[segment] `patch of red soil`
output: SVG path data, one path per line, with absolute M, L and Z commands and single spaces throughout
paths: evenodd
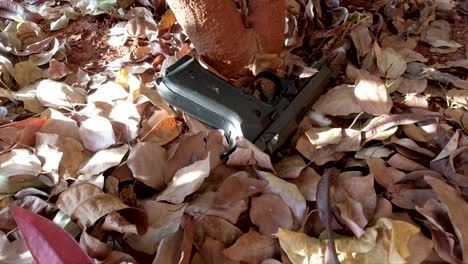
M 430 46 L 420 42 L 415 50 L 420 53 L 429 59 L 428 64 L 431 65 L 437 63 L 445 63 L 449 61 L 454 61 L 463 59 L 467 59 L 468 37 L 468 16 L 461 14 L 460 19 L 450 23 L 452 27 L 452 39 L 464 46 L 456 51 L 456 52 L 444 54 L 432 52 L 430 50 Z
M 60 40 L 68 38 L 69 42 L 70 52 L 67 57 L 67 65 L 71 70 L 75 70 L 78 68 L 82 68 L 90 70 L 98 70 L 110 62 L 131 52 L 131 46 L 128 41 L 123 47 L 113 47 L 107 44 L 110 37 L 108 34 L 113 22 L 109 16 L 85 16 L 76 21 L 73 21 L 66 27 L 52 34 Z

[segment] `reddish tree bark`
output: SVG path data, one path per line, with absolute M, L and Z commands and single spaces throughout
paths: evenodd
M 250 21 L 253 27 L 249 28 L 245 27 L 240 13 L 237 9 L 235 0 L 169 0 L 168 4 L 176 16 L 178 23 L 182 26 L 198 52 L 208 64 L 229 78 L 235 78 L 249 73 L 248 67 L 253 61 L 256 54 L 280 54 L 284 43 L 285 11 L 285 0 L 251 0 L 251 14 Z

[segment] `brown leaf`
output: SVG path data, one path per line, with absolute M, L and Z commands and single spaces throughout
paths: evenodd
M 340 216 L 343 220 L 345 224 L 353 233 L 357 238 L 361 238 L 360 237 L 365 234 L 364 229 L 368 222 L 363 212 L 363 208 L 361 204 L 352 198 L 349 198 L 344 201 L 336 204 L 340 212 Z
M 403 147 L 410 150 L 428 157 L 433 158 L 436 156 L 433 152 L 425 148 L 423 148 L 418 145 L 412 140 L 408 138 L 400 138 L 402 139 L 391 140 L 392 143 L 398 146 L 399 146 Z M 397 151 L 398 149 L 398 147 L 397 146 Z
M 247 203 L 243 200 L 239 200 L 231 204 L 227 207 L 223 207 L 217 206 L 214 202 L 217 193 L 211 192 L 205 192 L 192 200 L 187 208 L 186 213 L 194 216 L 203 215 L 208 215 L 217 216 L 227 220 L 233 224 L 237 223 L 239 217 L 241 213 L 248 209 Z
M 381 49 L 376 42 L 374 45 L 374 49 L 376 56 L 377 61 L 377 65 L 380 71 L 380 76 L 390 79 L 395 79 L 399 77 L 406 71 L 407 67 L 404 57 L 397 52 L 391 48 L 385 48 Z
M 79 130 L 78 126 L 76 121 L 66 116 L 62 113 L 54 109 L 50 108 L 40 114 L 44 117 L 48 117 L 46 121 L 39 131 L 43 133 L 57 134 L 64 137 L 70 137 L 80 141 Z
M 353 86 L 344 84 L 333 88 L 319 98 L 315 103 L 312 108 L 316 111 L 320 112 L 327 115 L 338 116 L 345 116 L 354 113 L 358 113 L 363 112 L 363 108 L 359 104 L 354 94 L 354 90 Z
M 204 134 L 200 132 L 194 135 L 189 136 L 181 140 L 177 147 L 175 151 L 171 156 L 168 150 L 168 156 L 170 157 L 166 163 L 164 170 L 164 178 L 166 183 L 170 182 L 176 172 L 180 169 L 189 165 L 198 160 L 202 159 L 204 154 Z
M 200 256 L 203 261 L 199 262 L 201 264 L 216 264 L 220 263 L 229 264 L 237 264 L 240 262 L 233 260 L 229 259 L 224 255 L 223 254 L 223 250 L 225 249 L 224 244 L 220 242 L 209 237 L 206 237 L 206 238 L 200 250 L 199 251 Z
M 298 155 L 292 155 L 294 156 L 289 156 L 285 157 L 279 162 L 274 166 L 277 174 L 280 178 L 297 178 L 306 166 L 307 166 L 303 159 Z
M 90 150 L 93 152 L 95 152 L 106 149 L 116 143 L 116 139 L 112 125 L 109 119 L 99 116 L 95 116 L 90 118 L 89 118 L 82 122 L 79 131 L 81 141 L 86 149 Z
M 359 56 L 363 57 L 364 56 L 372 50 L 372 39 L 369 33 L 369 31 L 367 27 L 360 25 L 356 27 L 350 32 L 350 34 L 351 38 L 359 54 Z
M 395 183 L 399 181 L 405 177 L 405 173 L 402 172 L 392 167 L 388 167 L 385 161 L 379 158 L 374 158 L 366 160 L 369 167 L 370 172 L 372 173 L 376 181 L 381 185 L 386 188 Z
M 394 152 L 393 151 L 389 149 L 382 146 L 372 146 L 367 148 L 363 148 L 356 152 L 355 157 L 357 159 L 363 159 L 368 160 L 366 159 L 381 158 L 385 158 L 392 154 Z
M 415 209 L 416 206 L 423 206 L 426 201 L 436 197 L 434 192 L 430 189 L 404 189 L 397 192 L 391 194 L 389 197 L 392 203 L 402 208 L 407 209 Z
M 207 215 L 201 215 L 200 217 L 196 217 L 194 221 L 195 230 L 194 233 L 194 241 L 197 245 L 201 245 L 206 237 L 210 237 L 216 240 L 221 242 L 226 245 L 231 245 L 243 234 L 241 230 L 231 223 L 224 219 L 219 217 Z
M 463 252 L 463 259 L 468 258 L 468 226 L 464 214 L 468 209 L 468 203 L 464 200 L 459 192 L 455 189 L 441 180 L 431 177 L 425 177 L 425 179 L 432 187 L 436 193 L 439 200 L 447 206 L 449 215 L 455 230 L 455 233 L 460 242 L 462 246 Z
M 295 184 L 299 189 L 304 196 L 307 201 L 316 201 L 316 195 L 317 185 L 320 180 L 321 176 L 317 173 L 312 168 L 308 167 L 306 167 L 301 173 L 299 177 L 298 178 L 290 179 L 289 182 Z
M 167 158 L 166 150 L 164 149 L 158 144 L 150 142 L 139 142 L 135 146 L 131 148 L 130 153 L 127 160 L 127 164 L 133 175 L 136 179 L 151 187 L 155 189 L 160 190 L 165 186 L 164 175 L 164 165 L 166 164 Z
M 84 166 L 79 169 L 78 173 L 85 176 L 92 176 L 100 173 L 110 168 L 119 164 L 124 156 L 128 150 L 129 146 L 125 144 L 121 146 L 114 148 L 106 149 L 96 152 L 87 162 Z
M 117 198 L 115 196 L 103 193 L 99 188 L 91 184 L 84 183 L 84 184 L 75 185 L 61 193 L 57 201 L 57 206 L 73 219 L 78 221 L 78 222 L 83 228 L 87 228 L 96 222 L 100 218 L 110 213 L 122 209 L 129 207 L 123 203 Z
M 258 177 L 268 182 L 268 184 L 265 189 L 265 193 L 271 193 L 280 196 L 282 200 L 286 203 L 291 210 L 295 219 L 296 225 L 303 222 L 306 212 L 306 202 L 304 197 L 297 187 L 293 184 L 286 181 L 270 173 L 261 171 L 256 171 Z
M 177 231 L 179 232 L 174 233 L 163 239 L 159 245 L 156 255 L 153 261 L 153 264 L 165 263 L 170 264 L 178 264 L 181 257 L 182 252 L 181 248 L 183 240 L 183 234 L 182 230 Z
M 249 230 L 249 232 L 243 235 L 231 246 L 223 251 L 223 254 L 230 259 L 239 261 L 243 261 L 255 264 L 260 263 L 264 260 L 268 258 L 272 258 L 279 253 L 279 245 L 276 240 L 267 236 L 262 235 L 254 230 Z
M 278 232 L 278 228 L 288 229 L 288 230 L 292 229 L 293 225 L 293 217 L 289 208 L 281 199 L 279 196 L 272 194 L 264 194 L 260 196 L 252 198 L 252 202 L 250 212 L 250 218 L 253 224 L 259 227 L 260 234 L 261 233 L 269 236 Z
M 403 94 L 412 93 L 416 93 L 416 94 L 424 92 L 427 87 L 427 80 L 426 78 L 420 79 L 414 79 L 402 78 L 402 80 L 399 87 L 397 91 Z
M 346 175 L 345 173 L 341 173 L 337 179 L 335 197 L 335 201 L 340 202 L 346 200 L 348 196 L 358 202 L 362 205 L 364 214 L 368 220 L 372 219 L 376 206 L 377 200 L 376 193 L 374 187 L 374 177 L 372 173 L 366 176 L 356 176 Z
M 122 233 L 138 234 L 137 227 L 134 225 L 130 223 L 123 217 L 119 214 L 115 212 L 110 212 L 104 219 L 104 221 L 101 226 L 102 230 L 109 231 L 114 231 L 124 234 Z
M 129 236 L 126 240 L 130 247 L 138 251 L 148 254 L 153 254 L 157 251 L 159 243 L 164 239 L 177 232 L 181 226 L 182 218 L 187 204 L 176 205 L 150 200 L 141 201 L 141 207 L 148 215 L 148 222 L 149 226 L 146 233 Z
M 249 197 L 257 193 L 263 192 L 267 183 L 264 181 L 259 180 L 254 178 L 250 178 L 248 172 L 241 171 L 226 178 L 216 191 L 215 200 L 215 205 L 223 207 L 229 207 L 231 203 L 237 202 L 244 199 Z
M 402 155 L 398 153 L 394 155 L 388 160 L 388 164 L 393 167 L 405 171 L 425 170 L 427 168 L 420 164 L 407 158 Z
M 360 105 L 364 112 L 377 116 L 389 114 L 393 104 L 391 99 L 387 93 L 387 91 L 383 83 L 380 79 L 368 74 L 363 75 L 361 74 L 358 78 L 354 90 L 354 94 L 356 98 L 359 105 Z
M 430 24 L 428 28 L 421 34 L 421 40 L 437 48 L 439 47 L 460 48 L 461 46 L 460 44 L 450 39 L 451 33 L 451 26 L 447 21 L 443 20 L 436 20 Z
M 88 231 L 83 231 L 81 234 L 79 242 L 81 248 L 91 257 L 100 260 L 104 259 L 111 254 L 112 250 L 112 247 L 108 244 L 101 241 L 96 238 L 93 237 L 86 232 Z
M 273 170 L 273 166 L 270 159 L 269 155 L 268 155 L 262 151 L 256 146 L 246 139 L 244 138 L 237 138 L 236 143 L 237 149 L 230 155 L 226 165 L 233 166 L 241 166 L 256 165 L 262 168 Z
M 44 71 L 45 76 L 49 79 L 57 80 L 62 78 L 72 73 L 72 71 L 63 63 L 55 59 L 52 59 L 49 63 L 49 67 L 48 69 Z
M 156 201 L 167 201 L 173 203 L 182 203 L 187 195 L 194 193 L 201 185 L 210 172 L 210 154 L 203 160 L 197 161 L 192 164 L 177 171 L 171 181 L 167 186 L 165 190 L 157 196 Z

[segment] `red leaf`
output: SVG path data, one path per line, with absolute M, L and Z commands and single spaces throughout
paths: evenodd
M 42 118 L 30 118 L 12 123 L 5 126 L 10 127 L 11 127 L 19 129 L 23 129 L 29 126 L 37 127 L 37 130 L 39 130 L 44 124 L 47 120 L 48 119 L 44 117 Z
M 26 244 L 37 263 L 80 264 L 92 264 L 94 263 L 88 255 L 82 250 L 77 242 L 65 231 L 49 220 L 39 215 L 33 213 L 23 208 L 15 206 L 11 206 L 10 211 L 18 226 L 24 238 Z

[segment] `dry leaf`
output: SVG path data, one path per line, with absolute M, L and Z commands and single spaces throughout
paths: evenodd
M 302 223 L 303 220 L 306 214 L 306 202 L 304 197 L 297 187 L 293 184 L 286 181 L 268 172 L 256 171 L 258 177 L 269 182 L 265 189 L 265 193 L 270 193 L 278 195 L 289 207 L 293 213 L 295 219 L 295 223 Z
M 295 178 L 299 177 L 299 176 L 305 167 L 307 166 L 303 159 L 303 158 L 298 155 L 294 155 L 292 156 L 288 156 L 284 158 L 274 166 L 277 174 L 280 178 Z
M 243 233 L 242 231 L 230 222 L 222 218 L 214 216 L 208 215 L 204 215 L 195 218 L 194 244 L 201 245 L 205 237 L 210 237 L 221 242 L 226 245 L 230 245 L 234 243 Z
M 207 216 L 205 215 L 217 216 L 226 220 L 234 224 L 237 223 L 238 219 L 242 212 L 246 211 L 248 208 L 247 204 L 245 200 L 238 200 L 230 204 L 226 207 L 221 207 L 215 203 L 216 193 L 209 191 L 195 197 L 190 203 L 186 210 L 186 213 L 195 216 Z
M 20 62 L 15 64 L 14 69 L 14 77 L 20 88 L 24 87 L 29 84 L 31 84 L 40 79 L 43 78 L 43 71 L 39 68 L 34 63 L 29 60 L 28 61 Z
M 38 83 L 36 88 L 37 92 L 36 96 L 39 101 L 43 106 L 61 108 L 59 107 L 70 108 L 77 104 L 84 104 L 86 101 L 85 97 L 77 91 L 71 87 L 64 83 L 51 80 L 43 80 Z
M 81 227 L 86 228 L 95 223 L 101 217 L 121 209 L 128 208 L 128 206 L 126 205 L 113 195 L 105 194 L 97 187 L 94 185 L 85 183 L 83 184 L 76 185 L 61 193 L 57 201 L 57 206 L 74 220 L 77 220 Z
M 370 35 L 367 27 L 360 25 L 356 27 L 350 32 L 350 34 L 351 38 L 360 56 L 362 57 L 364 56 L 372 50 L 372 39 Z
M 336 204 L 340 212 L 340 216 L 345 224 L 353 233 L 359 239 L 364 233 L 364 229 L 368 222 L 364 214 L 362 205 L 358 202 L 351 198 L 349 198 L 344 201 Z
M 56 80 L 60 79 L 72 73 L 72 71 L 63 63 L 55 59 L 52 59 L 49 63 L 49 68 L 43 72 L 48 79 Z
M 253 144 L 245 138 L 237 138 L 236 143 L 237 149 L 230 155 L 226 165 L 239 166 L 256 165 L 262 168 L 273 170 L 273 166 L 270 159 L 269 155 L 260 150 L 257 146 Z
M 388 160 L 388 164 L 393 167 L 405 171 L 407 171 L 426 170 L 427 168 L 418 163 L 407 158 L 398 153 L 394 155 Z
M 119 164 L 124 156 L 127 152 L 129 148 L 129 146 L 125 144 L 119 147 L 102 150 L 95 153 L 87 162 L 84 166 L 79 169 L 78 173 L 85 176 L 92 176 L 100 173 L 110 168 Z
M 406 63 L 405 58 L 393 49 L 391 48 L 384 48 L 382 49 L 375 43 L 374 48 L 377 60 L 377 65 L 380 71 L 381 76 L 390 79 L 395 79 L 399 77 L 406 71 L 407 67 Z
M 362 107 L 363 111 L 376 116 L 385 115 L 389 114 L 393 104 L 382 81 L 378 78 L 367 74 L 365 75 L 360 75 L 357 80 L 356 85 L 354 89 L 354 94 L 356 98 L 358 103 Z
M 403 94 L 410 93 L 416 93 L 416 94 L 424 92 L 424 91 L 427 87 L 427 79 L 414 79 L 402 78 L 402 80 L 399 87 L 397 91 Z
M 433 177 L 426 176 L 424 179 L 430 184 L 436 193 L 439 200 L 447 206 L 449 215 L 453 225 L 455 229 L 455 233 L 459 240 L 462 246 L 463 254 L 463 259 L 466 259 L 468 255 L 468 227 L 466 224 L 466 218 L 464 214 L 468 209 L 468 205 L 461 195 L 457 190 L 440 180 Z
M 81 124 L 79 131 L 80 138 L 82 143 L 85 148 L 94 152 L 100 151 L 108 148 L 116 143 L 114 132 L 111 122 L 106 118 L 99 116 L 94 116 L 87 119 L 83 122 Z
M 176 205 L 150 200 L 146 200 L 141 203 L 142 210 L 143 208 L 148 215 L 148 225 L 149 223 L 148 231 L 142 235 L 132 235 L 127 240 L 128 244 L 134 249 L 149 254 L 154 254 L 157 250 L 159 243 L 179 230 L 182 222 L 182 218 L 187 204 Z
M 312 108 L 317 111 L 327 115 L 338 116 L 345 116 L 353 113 L 357 113 L 364 112 L 354 95 L 354 86 L 344 84 L 333 88 L 319 98 L 315 103 Z
M 306 167 L 301 173 L 299 177 L 292 179 L 289 180 L 289 182 L 295 184 L 299 189 L 304 196 L 307 201 L 316 201 L 316 194 L 318 182 L 320 181 L 321 177 L 318 173 L 314 172 L 316 171 L 309 167 Z
M 0 155 L 0 175 L 3 177 L 7 177 L 27 175 L 36 176 L 40 173 L 42 168 L 41 163 L 38 157 L 26 149 L 14 149 L 10 151 Z
M 373 175 L 377 182 L 384 187 L 387 188 L 393 184 L 403 179 L 406 174 L 392 167 L 388 167 L 385 161 L 379 158 L 374 157 L 370 159 L 366 160 L 370 171 Z
M 222 207 L 229 207 L 231 203 L 237 202 L 258 193 L 262 192 L 267 184 L 266 182 L 253 178 L 249 177 L 248 173 L 241 171 L 234 174 L 225 179 L 216 191 L 215 204 Z
M 183 237 L 183 233 L 181 230 L 175 233 L 174 233 L 163 239 L 159 245 L 156 255 L 153 261 L 153 264 L 165 263 L 170 264 L 178 264 L 181 258 Z
M 70 137 L 78 140 L 80 139 L 79 134 L 79 129 L 76 121 L 66 116 L 62 113 L 54 109 L 49 108 L 40 115 L 43 117 L 47 117 L 47 121 L 44 124 L 39 131 L 43 133 L 57 134 L 64 137 Z
M 160 190 L 165 186 L 164 175 L 164 166 L 167 160 L 166 150 L 161 147 L 157 144 L 149 142 L 139 142 L 135 146 L 131 148 L 129 156 L 127 160 L 127 164 L 133 175 L 136 179 L 153 188 Z
M 279 196 L 272 194 L 264 194 L 260 196 L 252 198 L 251 208 L 250 209 L 250 218 L 253 224 L 259 227 L 260 233 L 270 236 L 278 231 L 278 228 L 287 229 L 287 230 L 292 229 L 293 225 L 293 217 L 289 208 L 281 199 Z
M 255 264 L 260 263 L 265 259 L 274 257 L 279 251 L 278 245 L 276 240 L 267 236 L 262 235 L 254 230 L 249 230 L 249 232 L 244 234 L 231 246 L 223 251 L 223 254 L 230 259 L 239 261 L 243 261 Z
M 171 181 L 163 192 L 158 195 L 156 199 L 158 201 L 167 201 L 173 203 L 181 203 L 184 201 L 185 197 L 195 192 L 201 185 L 210 172 L 210 154 L 203 160 L 197 161 L 192 164 L 177 171 Z
M 455 48 L 459 48 L 463 46 L 450 39 L 451 33 L 451 29 L 450 25 L 447 21 L 443 20 L 437 20 L 432 22 L 428 28 L 421 34 L 421 40 L 437 48 L 442 47 Z

